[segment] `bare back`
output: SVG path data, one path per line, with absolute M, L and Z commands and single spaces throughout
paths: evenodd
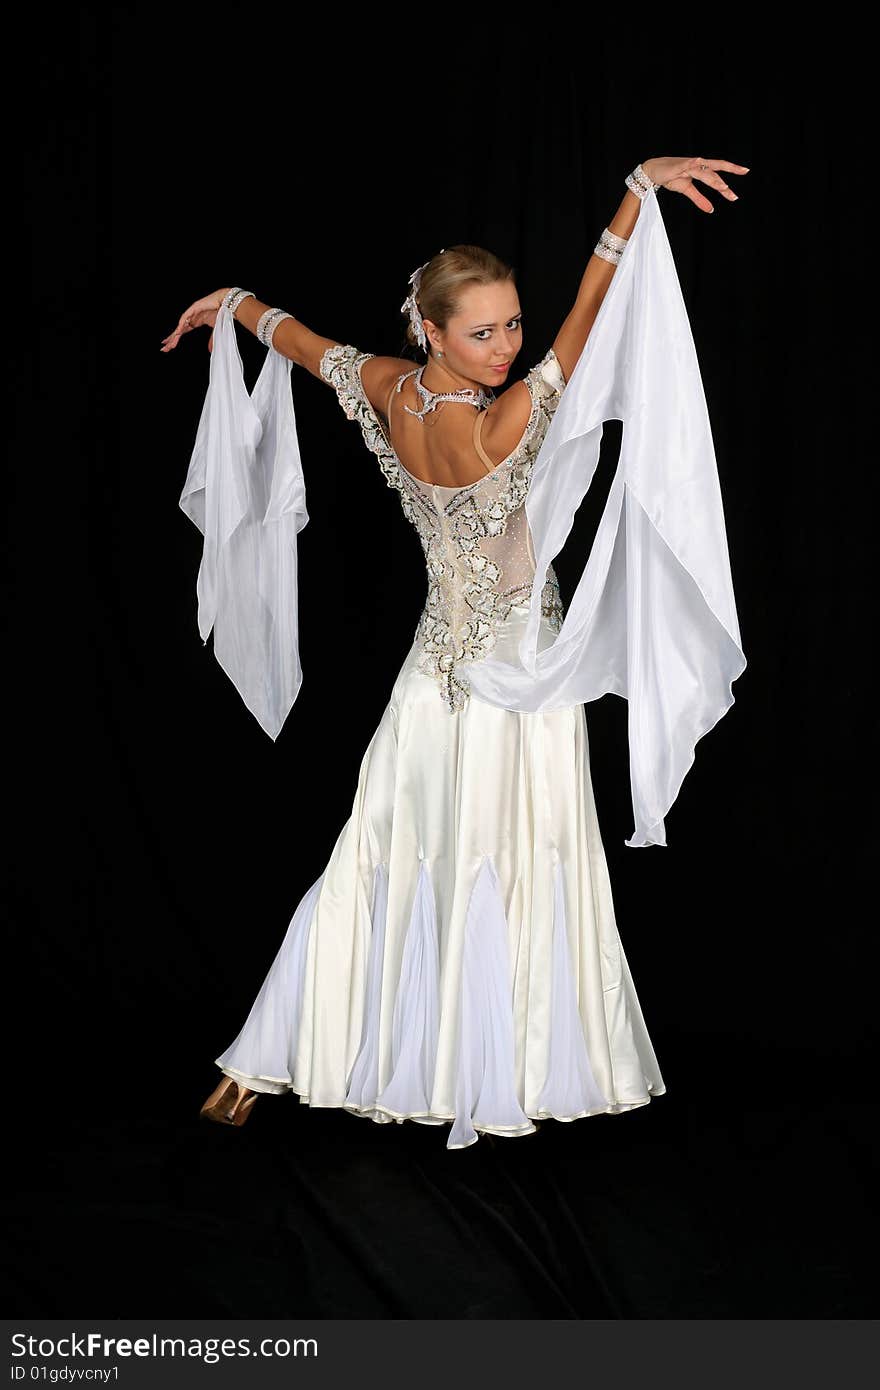
M 388 442 L 402 465 L 417 480 L 440 487 L 457 488 L 470 486 L 505 461 L 517 447 L 529 422 L 532 400 L 524 381 L 517 382 L 486 410 L 480 410 L 465 402 L 443 401 L 420 420 L 402 408 L 421 409 L 422 403 L 415 382 L 416 371 L 400 375 L 388 394 L 380 417 Z

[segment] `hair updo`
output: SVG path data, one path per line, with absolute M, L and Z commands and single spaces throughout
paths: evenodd
M 433 257 L 423 270 L 416 302 L 422 318 L 431 320 L 440 330 L 445 330 L 449 319 L 460 311 L 462 291 L 473 284 L 486 285 L 508 280 L 515 283 L 515 270 L 490 251 L 476 245 L 460 244 L 445 249 Z M 412 323 L 408 321 L 405 330 L 406 342 L 413 347 L 420 348 Z

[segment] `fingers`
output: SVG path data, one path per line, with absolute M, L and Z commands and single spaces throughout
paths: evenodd
M 744 166 L 730 161 L 701 157 L 697 157 L 697 162 L 705 164 L 712 169 L 721 169 L 731 172 L 749 172 L 748 166 Z
M 719 159 L 712 159 L 700 157 L 696 157 L 691 161 L 693 166 L 697 167 L 704 165 L 710 170 L 722 170 L 733 173 L 745 173 L 749 172 L 749 167 L 740 165 L 736 163 Z
M 721 160 L 698 160 L 696 169 L 692 171 L 694 175 L 729 194 L 733 193 L 729 186 L 717 171 L 722 170 L 733 173 L 749 173 L 748 167 Z M 731 194 L 735 198 L 737 194 Z
M 165 351 L 173 349 L 177 344 L 183 334 L 192 330 L 193 326 L 189 311 L 185 311 L 181 317 L 175 330 L 165 338 L 161 340 L 163 345 L 160 350 Z
M 691 179 L 698 179 L 721 192 L 730 201 L 737 201 L 738 197 L 718 171 L 723 170 L 733 173 L 749 173 L 748 167 L 724 160 L 716 159 L 699 159 L 694 160 L 695 166 L 690 172 Z M 696 205 L 705 211 L 713 212 L 714 208 L 708 199 L 693 196 L 698 190 L 689 191 Z
M 722 192 L 726 196 L 731 200 L 736 200 L 738 197 L 719 174 L 706 170 L 695 170 L 692 176 L 697 178 Z

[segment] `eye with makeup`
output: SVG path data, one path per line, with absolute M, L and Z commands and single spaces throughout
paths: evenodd
M 509 320 L 507 326 L 515 329 L 521 326 L 522 313 Z M 488 328 L 480 330 L 473 335 L 476 340 L 485 341 L 484 333 L 491 333 L 491 328 Z

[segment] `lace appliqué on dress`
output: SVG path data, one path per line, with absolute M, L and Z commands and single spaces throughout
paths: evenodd
M 566 382 L 552 348 L 527 374 L 526 381 L 532 400 L 531 414 L 521 441 L 511 455 L 483 478 L 456 491 L 440 506 L 431 485 L 414 478 L 401 466 L 364 391 L 360 375 L 361 365 L 373 355 L 349 345 L 335 344 L 321 356 L 320 376 L 334 388 L 346 417 L 359 422 L 366 447 L 375 454 L 388 485 L 397 490 L 404 513 L 417 531 L 425 555 L 428 584 L 426 602 L 415 631 L 419 669 L 437 679 L 449 712 L 463 708 L 470 694 L 463 663 L 483 659 L 496 646 L 497 630 L 515 605 L 528 605 L 534 576 L 534 563 L 524 505 L 533 465 Z M 556 633 L 561 629 L 564 613 L 557 578 L 550 564 L 542 593 L 542 614 Z

